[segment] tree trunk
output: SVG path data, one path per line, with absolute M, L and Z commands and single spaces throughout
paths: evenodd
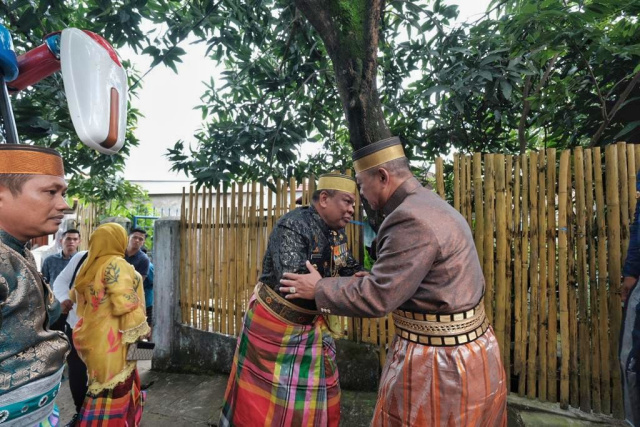
M 377 56 L 379 32 L 382 4 L 382 0 L 293 0 L 296 6 L 318 32 L 324 42 L 333 64 L 338 88 L 346 118 L 350 136 L 350 142 L 354 150 L 391 136 L 383 114 L 376 83 L 377 69 Z

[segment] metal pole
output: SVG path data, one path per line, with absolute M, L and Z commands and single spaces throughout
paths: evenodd
M 13 144 L 19 144 L 18 134 L 7 88 L 4 79 L 4 77 L 0 76 L 0 111 L 3 121 L 6 143 Z

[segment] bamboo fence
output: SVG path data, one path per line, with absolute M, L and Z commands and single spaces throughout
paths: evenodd
M 547 150 L 516 156 L 493 154 L 454 155 L 453 203 L 472 229 L 486 284 L 485 305 L 499 343 L 511 391 L 520 395 L 621 418 L 623 414 L 621 382 L 617 352 L 621 321 L 620 277 L 629 239 L 629 226 L 635 207 L 635 177 L 640 164 L 640 146 L 617 143 L 602 149 Z M 274 185 L 276 191 L 257 185 L 233 185 L 230 193 L 204 189 L 200 196 L 204 206 L 198 206 L 199 199 L 193 189 L 183 195 L 182 219 L 181 298 L 183 322 L 197 328 L 233 335 L 238 334 L 246 305 L 259 275 L 268 236 L 278 218 L 295 206 L 296 187 L 302 185 L 302 204 L 308 204 L 314 181 L 310 179 L 301 183 L 277 181 Z M 387 317 L 379 319 L 341 319 L 341 337 L 379 345 L 382 364 L 394 333 L 393 322 Z M 350 246 L 356 257 L 361 256 L 360 231 L 358 225 L 348 225 Z M 436 159 L 436 192 L 444 197 L 444 167 L 442 159 Z

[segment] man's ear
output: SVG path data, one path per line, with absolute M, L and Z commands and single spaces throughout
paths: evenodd
M 379 168 L 378 171 L 378 178 L 382 184 L 388 184 L 390 179 L 390 175 L 388 171 L 387 170 L 383 168 Z
M 326 207 L 327 204 L 328 194 L 326 191 L 321 191 L 319 195 L 319 203 L 322 207 Z

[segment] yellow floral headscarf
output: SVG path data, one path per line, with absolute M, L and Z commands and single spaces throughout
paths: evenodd
M 101 271 L 113 257 L 124 257 L 128 242 L 126 230 L 120 225 L 115 223 L 108 223 L 100 226 L 91 234 L 89 241 L 89 248 L 87 258 L 79 271 L 75 281 L 75 289 L 79 292 L 83 292 L 87 285 L 91 283 L 96 276 L 97 272 Z

